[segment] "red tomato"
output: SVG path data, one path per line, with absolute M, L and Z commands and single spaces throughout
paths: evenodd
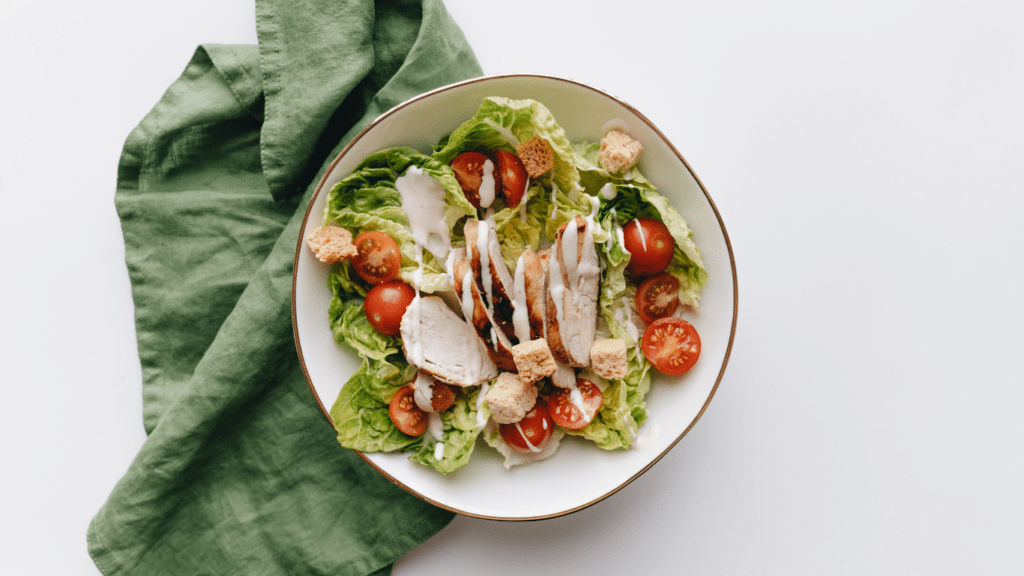
M 584 419 L 580 410 L 572 401 L 572 390 L 559 388 L 548 398 L 547 404 L 551 417 L 555 424 L 563 428 L 573 430 L 579 429 L 588 425 L 589 421 Z M 577 388 L 581 396 L 580 401 L 588 414 L 593 417 L 602 404 L 603 396 L 599 387 L 590 381 L 583 379 L 577 379 Z
M 528 453 L 540 451 L 547 444 L 551 437 L 554 429 L 554 424 L 548 411 L 543 402 L 538 402 L 532 410 L 518 423 L 500 425 L 500 432 L 505 443 L 516 452 Z
M 652 276 L 665 270 L 672 258 L 675 245 L 672 237 L 666 226 L 656 219 L 642 218 L 631 221 L 623 228 L 625 249 L 632 255 L 626 268 L 628 272 L 641 276 Z
M 635 301 L 640 318 L 644 323 L 649 324 L 658 319 L 672 315 L 679 306 L 679 281 L 673 275 L 664 274 L 655 277 L 649 278 L 642 282 L 636 292 Z
M 358 235 L 354 243 L 358 251 L 357 255 L 353 260 L 353 266 L 358 275 L 371 284 L 380 284 L 390 281 L 396 277 L 401 266 L 401 253 L 395 241 L 386 233 L 379 231 L 367 231 Z
M 490 159 L 485 155 L 478 152 L 465 152 L 455 157 L 451 164 L 456 179 L 472 205 L 476 208 L 481 208 L 481 200 L 479 192 L 483 179 L 484 165 Z M 493 172 L 495 196 L 501 193 L 501 181 L 499 177 L 499 172 L 496 168 Z
M 415 297 L 416 293 L 414 288 L 403 282 L 395 280 L 384 284 L 380 284 L 371 288 L 366 297 L 364 305 L 366 315 L 371 325 L 380 333 L 391 336 L 397 336 L 400 332 L 400 322 L 406 310 Z
M 441 412 L 448 409 L 454 404 L 455 398 L 455 393 L 451 387 L 445 383 L 435 380 L 430 376 L 424 372 L 420 371 L 414 381 L 414 388 L 419 386 L 422 381 L 424 386 L 429 385 L 431 390 L 431 406 L 434 412 Z
M 428 424 L 428 418 L 425 412 L 416 405 L 412 386 L 406 385 L 399 389 L 393 397 L 389 405 L 389 417 L 396 427 L 405 434 L 412 436 L 422 435 L 426 431 Z
M 658 319 L 647 328 L 642 338 L 642 348 L 644 355 L 654 366 L 660 372 L 672 375 L 678 375 L 687 372 L 696 362 L 700 354 L 701 344 L 699 336 L 695 328 L 687 321 L 674 317 Z
M 516 154 L 502 150 L 497 150 L 496 155 L 498 171 L 501 182 L 501 189 L 507 206 L 513 208 L 517 207 L 525 194 L 528 179 L 525 167 L 520 159 Z

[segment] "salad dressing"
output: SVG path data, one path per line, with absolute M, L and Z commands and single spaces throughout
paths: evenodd
M 523 430 L 519 422 L 515 422 L 515 426 L 530 451 L 531 452 L 536 453 L 541 451 L 541 448 L 534 445 L 530 442 Z M 542 420 L 542 423 L 545 430 L 547 428 L 547 424 L 546 420 Z
M 637 231 L 642 243 L 643 249 L 646 253 L 647 250 L 646 241 L 645 235 L 643 229 L 638 220 L 635 217 L 633 221 L 636 225 Z
M 575 382 L 570 391 L 570 400 L 581 414 L 583 419 L 586 423 L 590 423 L 594 415 L 589 413 L 585 408 L 582 396 Z
M 494 176 L 493 177 L 495 165 L 489 159 L 484 162 L 483 169 L 483 177 L 479 188 L 480 206 L 485 209 L 490 207 L 494 200 L 496 194 Z
M 604 185 L 600 190 L 600 195 L 606 200 L 612 200 L 616 197 L 617 193 L 617 189 L 613 184 L 609 182 Z
M 412 343 L 406 341 L 405 346 L 409 362 L 418 367 L 422 365 L 423 361 L 423 352 L 421 314 L 421 302 L 420 285 L 422 284 L 423 254 L 423 248 L 417 240 L 416 247 L 416 260 L 418 264 L 417 270 L 413 274 L 413 287 L 415 291 L 414 299 L 409 305 L 405 313 L 410 315 L 410 320 L 414 326 Z
M 485 398 L 489 388 L 490 382 L 486 381 L 481 385 L 476 402 L 476 426 L 478 430 L 482 430 L 487 425 L 487 420 L 483 416 L 482 409 L 485 402 Z
M 526 342 L 530 340 L 530 329 L 526 298 L 525 277 L 525 266 L 523 257 L 521 254 L 517 261 L 514 277 L 513 288 L 513 317 L 512 319 L 515 336 L 519 342 Z
M 429 413 L 435 412 L 432 405 L 433 387 L 435 381 L 432 376 L 422 371 L 418 371 L 413 383 L 415 404 L 423 411 Z
M 425 247 L 440 261 L 445 259 L 451 249 L 450 233 L 444 215 L 445 204 L 444 199 L 446 192 L 440 183 L 417 166 L 411 166 L 404 175 L 396 178 L 395 185 L 402 199 L 402 209 L 408 219 L 413 238 L 417 246 Z
M 488 248 L 490 227 L 486 220 L 478 221 L 477 230 L 476 246 L 479 254 L 481 271 L 481 279 L 486 297 L 486 306 L 489 313 L 493 314 L 493 291 Z

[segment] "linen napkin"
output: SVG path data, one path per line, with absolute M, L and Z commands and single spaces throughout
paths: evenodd
M 148 440 L 88 528 L 88 550 L 104 574 L 388 575 L 394 560 L 445 526 L 454 515 L 414 498 L 382 477 L 352 452 L 338 447 L 333 430 L 317 407 L 298 364 L 291 328 L 290 297 L 293 260 L 304 210 L 321 175 L 342 147 L 381 112 L 425 90 L 482 74 L 473 53 L 440 0 L 377 1 L 256 0 L 259 46 L 200 45 L 182 74 L 127 139 L 120 162 L 115 202 L 122 224 L 134 302 L 143 384 L 143 418 Z

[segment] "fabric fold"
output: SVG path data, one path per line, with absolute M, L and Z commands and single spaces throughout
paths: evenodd
M 293 260 L 304 210 L 321 175 L 343 145 L 384 110 L 419 93 L 481 73 L 465 39 L 440 2 L 301 2 L 257 1 L 258 47 L 201 45 L 182 74 L 127 139 L 120 164 L 115 202 L 122 224 L 133 295 L 142 370 L 146 443 L 88 528 L 89 551 L 104 574 L 386 574 L 396 558 L 444 527 L 453 515 L 414 498 L 381 476 L 353 453 L 337 447 L 333 429 L 319 411 L 299 367 L 291 330 L 290 292 Z

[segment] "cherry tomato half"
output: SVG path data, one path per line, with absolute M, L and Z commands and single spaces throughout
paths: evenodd
M 701 345 L 699 336 L 695 328 L 687 321 L 674 317 L 668 317 L 654 321 L 646 330 L 642 338 L 642 348 L 644 355 L 654 366 L 660 372 L 672 375 L 678 375 L 687 372 L 695 363 L 700 355 Z
M 395 241 L 386 233 L 379 231 L 367 231 L 358 235 L 354 243 L 358 251 L 357 255 L 353 260 L 353 266 L 358 275 L 366 281 L 372 284 L 380 284 L 390 281 L 396 277 L 401 266 L 401 253 Z
M 508 446 L 515 451 L 524 453 L 539 452 L 547 444 L 551 437 L 554 429 L 554 424 L 544 403 L 538 402 L 535 406 L 520 422 L 500 425 L 500 432 L 503 439 Z
M 401 319 L 409 305 L 414 299 L 416 294 L 415 289 L 403 282 L 395 280 L 384 284 L 377 285 L 371 288 L 366 297 L 364 304 L 365 313 L 371 325 L 374 329 L 383 334 L 391 336 L 399 335 Z
M 451 163 L 451 167 L 460 186 L 463 190 L 467 198 L 475 208 L 481 208 L 480 188 L 483 180 L 484 166 L 490 159 L 485 155 L 478 152 L 465 152 L 455 157 Z M 501 192 L 501 182 L 498 170 L 494 168 L 493 172 L 495 197 Z
M 671 261 L 675 245 L 672 237 L 666 226 L 656 219 L 643 218 L 630 221 L 623 229 L 625 249 L 632 255 L 626 268 L 628 272 L 641 276 L 651 276 L 661 273 Z
M 589 424 L 589 420 L 583 418 L 583 414 L 572 400 L 572 390 L 560 388 L 548 398 L 547 406 L 554 423 L 563 428 L 572 430 L 581 429 Z M 577 389 L 580 395 L 579 401 L 592 419 L 602 404 L 603 395 L 599 387 L 590 381 L 583 379 L 577 379 Z
M 389 408 L 389 417 L 396 427 L 405 434 L 412 436 L 422 435 L 426 431 L 428 424 L 428 418 L 425 412 L 416 405 L 414 397 L 414 390 L 410 384 L 399 389 L 390 401 Z
M 649 324 L 658 319 L 670 316 L 675 312 L 679 305 L 679 289 L 680 285 L 678 279 L 667 273 L 644 280 L 636 291 L 635 302 L 640 318 L 644 323 Z
M 497 150 L 496 155 L 498 171 L 501 182 L 501 190 L 507 206 L 511 208 L 517 207 L 525 194 L 528 179 L 524 164 L 516 154 L 502 150 Z

